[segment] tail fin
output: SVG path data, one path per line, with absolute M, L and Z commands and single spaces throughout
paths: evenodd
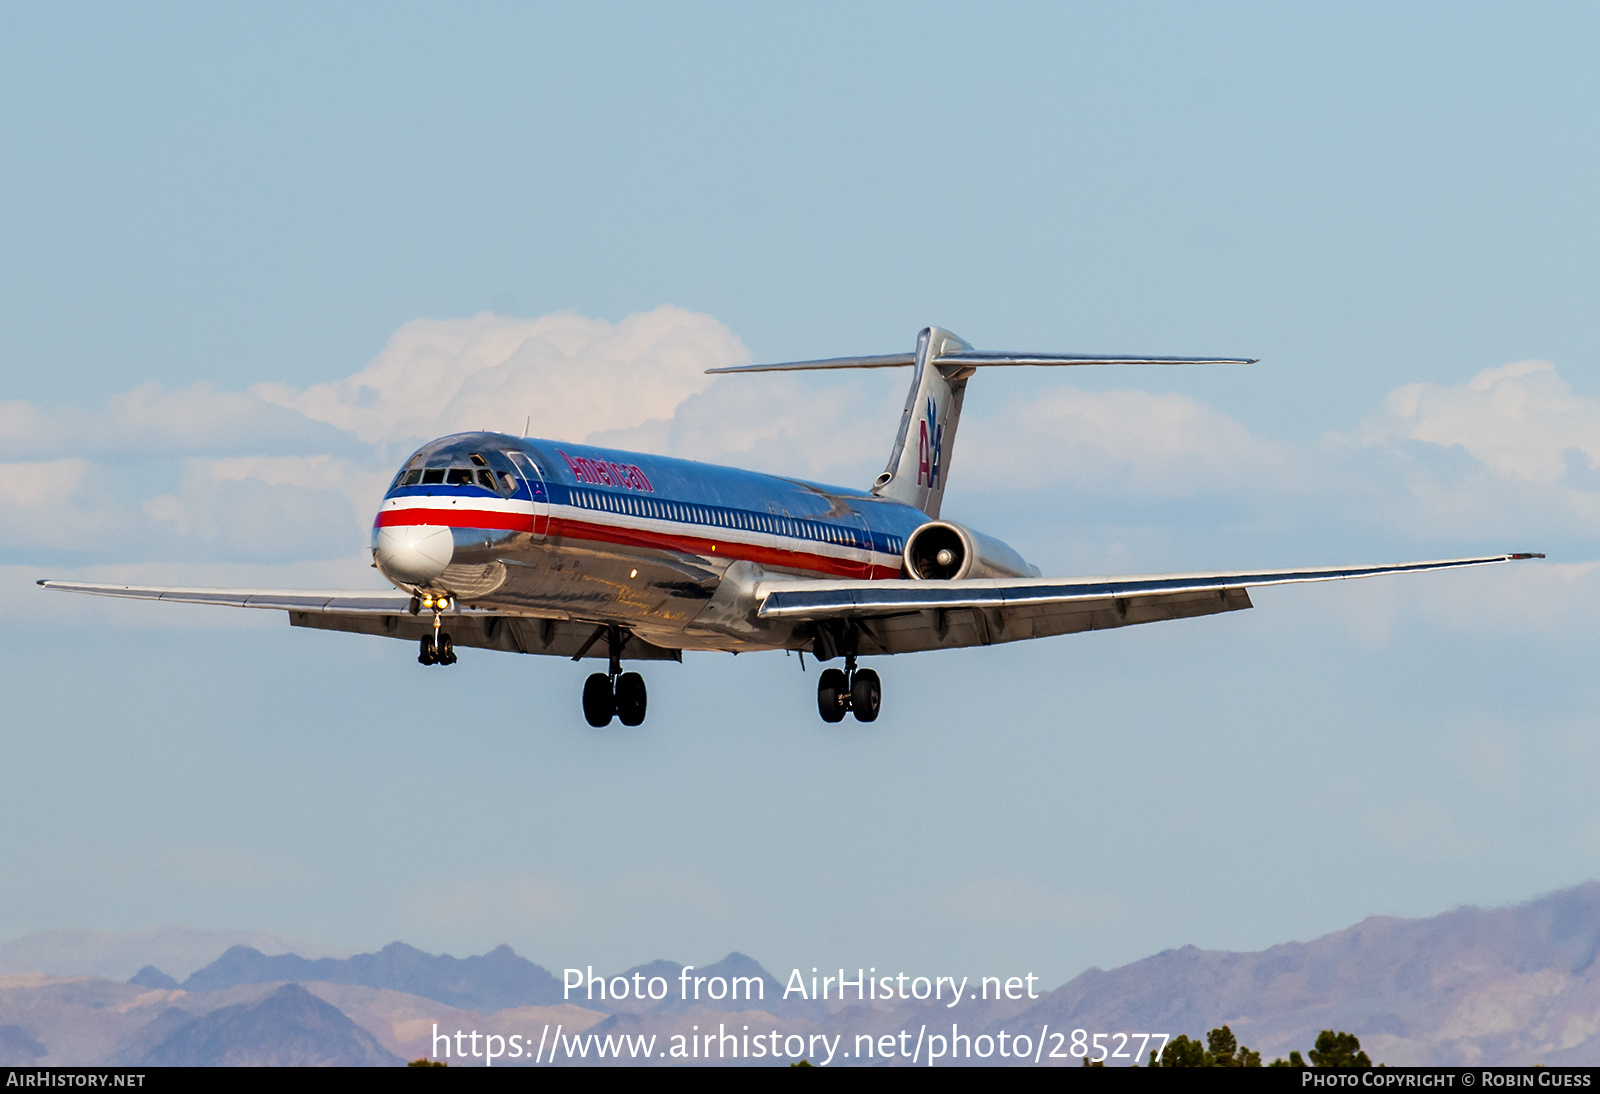
M 967 381 L 979 367 L 1012 366 L 1042 366 L 1224 364 L 1254 364 L 1257 359 L 1206 357 L 1139 357 L 1112 355 L 1067 355 L 979 351 L 950 332 L 930 325 L 919 333 L 916 353 L 727 367 L 706 370 L 710 374 L 850 368 L 914 367 L 912 383 L 886 470 L 873 482 L 872 494 L 917 507 L 933 518 L 939 517 L 948 467 Z
M 872 494 L 917 507 L 934 519 L 940 515 L 948 456 L 953 449 L 966 384 L 975 370 L 971 365 L 937 363 L 945 354 L 972 350 L 971 346 L 948 331 L 928 326 L 919 333 L 912 381 L 897 434 L 885 471 L 873 482 Z

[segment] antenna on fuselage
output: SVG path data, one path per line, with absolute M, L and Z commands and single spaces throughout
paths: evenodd
M 531 427 L 531 414 L 525 417 L 525 424 L 523 432 L 521 436 L 525 439 L 529 430 Z

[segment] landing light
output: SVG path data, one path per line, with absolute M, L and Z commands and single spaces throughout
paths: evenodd
M 638 573 L 637 569 L 630 570 L 630 579 L 636 578 Z

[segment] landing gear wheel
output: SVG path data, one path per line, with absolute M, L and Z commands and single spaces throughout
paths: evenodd
M 641 675 L 633 672 L 620 674 L 617 679 L 615 689 L 615 705 L 618 718 L 626 726 L 638 726 L 645 720 L 647 701 L 646 685 Z
M 437 663 L 441 665 L 453 665 L 458 661 L 453 649 L 453 643 L 448 633 L 442 633 L 439 638 L 438 649 L 436 656 Z
M 608 725 L 616 713 L 616 700 L 610 677 L 603 673 L 594 673 L 587 678 L 583 691 L 583 707 L 586 720 L 592 726 L 598 728 Z
M 881 684 L 877 673 L 870 669 L 861 669 L 854 674 L 850 689 L 850 706 L 857 720 L 861 722 L 873 722 L 878 715 L 881 703 Z
M 823 671 L 819 679 L 818 692 L 818 707 L 820 716 L 825 722 L 834 723 L 842 721 L 846 713 L 848 697 L 850 693 L 845 674 L 839 669 L 831 668 Z
M 417 660 L 421 665 L 432 665 L 436 663 L 437 655 L 432 635 L 428 633 L 421 638 L 419 654 Z

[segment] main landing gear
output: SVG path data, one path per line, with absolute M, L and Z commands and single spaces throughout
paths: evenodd
M 645 682 L 639 673 L 621 671 L 621 652 L 626 639 L 620 627 L 611 624 L 603 631 L 608 640 L 610 660 L 608 673 L 594 673 L 587 678 L 583 691 L 583 708 L 586 720 L 592 726 L 598 728 L 609 725 L 614 716 L 626 726 L 638 726 L 644 721 L 647 707 L 647 694 Z M 579 653 L 579 657 L 588 650 L 587 644 Z
M 834 723 L 842 721 L 847 712 L 853 712 L 859 722 L 872 722 L 877 718 L 881 704 L 881 683 L 877 673 L 870 669 L 857 669 L 855 654 L 848 654 L 844 671 L 834 668 L 825 669 L 821 674 L 818 687 L 818 706 L 820 715 L 825 722 Z
M 419 663 L 425 665 L 453 665 L 457 660 L 450 634 L 441 630 L 441 618 L 436 612 L 433 618 L 433 633 L 422 636 L 418 658 Z M 444 604 L 449 605 L 447 599 Z

